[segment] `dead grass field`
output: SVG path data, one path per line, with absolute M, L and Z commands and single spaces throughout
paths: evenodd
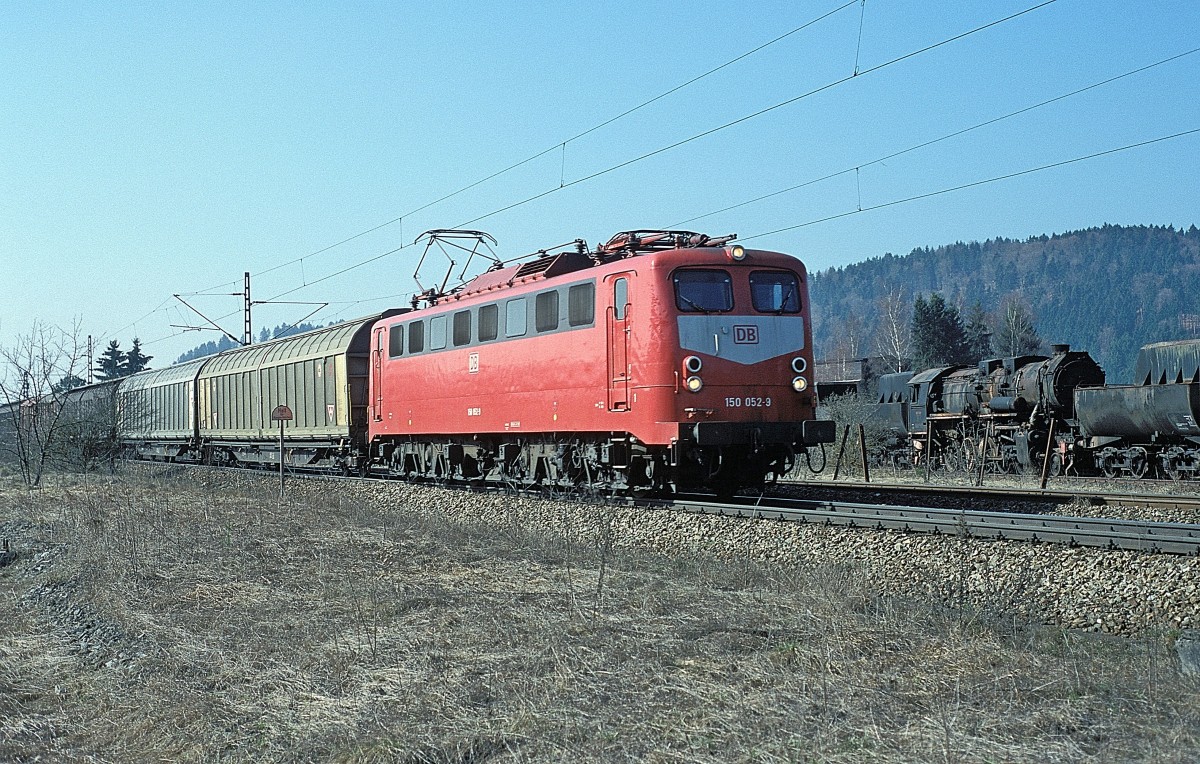
M 367 489 L 348 491 L 323 483 L 282 504 L 270 478 L 252 479 L 239 489 L 205 485 L 181 471 L 156 477 L 66 478 L 32 494 L 7 481 L 0 490 L 0 537 L 10 540 L 17 559 L 0 570 L 0 761 L 287 761 L 476 763 L 481 762 L 1190 762 L 1200 760 L 1200 681 L 1180 675 L 1166 633 L 1130 640 L 1027 625 L 1005 614 L 947 610 L 937 605 L 875 596 L 850 567 L 801 572 L 703 559 L 683 559 L 521 530 L 455 525 L 424 504 L 378 506 Z

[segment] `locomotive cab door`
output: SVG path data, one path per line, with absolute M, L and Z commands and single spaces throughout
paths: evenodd
M 611 301 L 606 309 L 608 377 L 608 411 L 629 411 L 630 367 L 628 353 L 629 338 L 630 284 L 632 273 L 627 272 L 610 276 L 605 279 L 608 295 Z
M 383 326 L 375 327 L 375 341 L 372 351 L 370 388 L 371 410 L 374 421 L 382 421 L 382 366 L 384 347 L 385 343 L 384 338 L 386 330 Z

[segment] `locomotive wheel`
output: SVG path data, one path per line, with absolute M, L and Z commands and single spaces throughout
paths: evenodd
M 1053 453 L 1050 458 L 1050 460 L 1047 473 L 1048 477 L 1060 477 L 1063 473 L 1063 463 L 1062 456 L 1058 453 Z
M 1176 461 L 1171 457 L 1165 454 L 1160 456 L 1160 463 L 1159 467 L 1162 475 L 1174 481 L 1182 479 L 1183 474 Z
M 1131 476 L 1136 479 L 1140 479 L 1145 476 L 1149 465 L 1149 460 L 1147 452 L 1142 448 L 1136 447 L 1131 449 L 1129 459 Z
M 1103 455 L 1100 460 L 1100 467 L 1106 478 L 1115 478 L 1119 474 L 1119 470 L 1116 466 L 1112 455 Z

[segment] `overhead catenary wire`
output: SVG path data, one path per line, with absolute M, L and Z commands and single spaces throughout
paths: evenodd
M 866 207 L 827 217 L 754 235 L 747 238 L 756 238 L 832 220 L 861 212 L 866 212 L 957 191 L 1091 159 L 1192 134 L 1197 131 L 1192 130 L 1113 149 L 979 181 Z M 864 164 L 856 165 L 855 170 L 953 137 L 1089 90 L 1182 57 L 1196 53 L 1200 48 L 1189 51 L 1039 103 L 910 147 Z M 705 132 L 642 156 L 629 160 L 586 177 L 563 183 L 558 188 L 547 190 L 529 198 L 518 201 L 460 225 L 466 225 L 544 197 L 562 188 L 570 187 L 705 136 L 781 107 L 819 91 L 810 92 Z M 1038 9 L 1056 1 L 1050 0 L 961 34 L 864 70 L 859 75 L 867 74 L 898 62 L 957 40 L 971 34 Z M 280 293 L 275 297 L 283 297 L 311 285 L 326 281 L 395 253 L 406 247 L 400 246 L 322 277 L 310 283 Z M 821 88 L 826 89 L 852 78 L 844 78 Z M 825 178 L 850 171 L 844 170 Z M 733 207 L 743 206 L 749 202 L 745 202 Z M 766 196 L 777 195 L 783 190 Z M 805 186 L 817 181 L 808 181 Z
M 1014 178 L 1099 158 L 1146 146 L 1200 133 L 1200 127 L 1168 135 L 1056 162 L 930 192 L 924 193 L 840 213 L 747 236 L 739 237 L 739 241 L 747 241 L 780 233 L 799 229 L 863 213 L 909 203 Z
M 401 223 L 405 217 L 410 217 L 506 174 L 557 150 L 563 151 L 563 170 L 565 174 L 565 152 L 567 144 L 579 140 L 731 66 L 780 42 L 860 2 L 860 0 L 850 0 L 796 27 L 686 81 L 643 101 L 568 138 L 433 200 L 386 221 L 302 256 L 258 272 L 259 276 L 273 272 L 326 252 L 397 223 Z M 191 293 L 196 294 L 208 293 L 215 289 L 222 289 L 239 282 L 230 281 Z
M 857 73 L 832 81 L 801 94 L 733 120 L 571 181 L 562 186 L 544 191 L 463 222 L 455 227 L 466 227 L 493 216 L 527 204 L 559 191 L 579 185 L 717 133 L 752 120 L 869 74 L 874 73 L 900 62 L 931 51 L 1012 20 L 1057 2 L 1056 0 L 1045 1 L 1017 12 L 868 68 Z
M 924 141 L 866 162 L 858 164 L 728 206 L 673 223 L 664 228 L 675 229 L 696 221 L 744 207 L 803 188 L 866 168 L 1000 122 L 1064 100 L 1195 54 L 1200 53 L 1200 47 L 1192 49 L 1079 88 L 1071 91 L 943 135 L 939 137 Z M 861 189 L 859 203 L 861 207 Z
M 874 205 L 863 207 L 797 224 L 740 237 L 740 241 L 747 241 L 811 226 L 868 212 L 909 203 L 1048 170 L 1095 159 L 1159 143 L 1200 133 L 1200 127 L 1180 132 L 1081 156 L 955 186 Z M 362 300 L 353 304 L 359 304 L 369 300 Z M 155 342 L 170 338 L 166 336 Z M 330 274 L 329 278 L 339 274 Z M 292 292 L 304 287 L 297 287 Z M 285 296 L 286 292 L 278 296 Z
M 948 45 L 1054 4 L 1058 0 L 1044 0 L 1036 4 L 872 66 L 854 74 L 837 79 L 788 99 L 633 158 L 618 163 L 609 167 L 521 199 L 456 225 L 455 228 L 464 228 L 480 221 L 528 204 L 563 190 L 574 187 L 719 132 L 747 122 L 851 81 Z M 290 295 L 305 288 L 328 280 L 373 263 L 405 249 L 407 245 L 402 245 L 358 262 L 301 286 L 294 287 L 272 296 L 271 300 Z M 853 1 L 838 8 L 833 12 L 852 6 Z M 223 320 L 238 313 L 234 311 L 218 319 Z M 541 155 L 556 149 L 557 145 L 544 150 Z M 283 265 L 295 264 L 296 259 Z

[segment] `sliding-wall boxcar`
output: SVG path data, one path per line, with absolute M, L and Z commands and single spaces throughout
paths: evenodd
M 287 443 L 286 462 L 298 466 L 319 466 L 348 470 L 361 467 L 364 461 L 370 329 L 378 315 L 278 340 L 229 351 L 211 359 L 197 377 L 199 434 L 206 450 L 205 460 L 215 463 L 277 463 L 278 423 L 271 420 L 271 413 L 277 406 L 286 405 L 295 417 L 285 425 Z
M 121 381 L 118 394 L 120 438 L 125 451 L 138 458 L 173 461 L 195 459 L 198 455 L 198 443 L 196 431 L 196 378 L 207 359 L 202 358 L 162 369 L 143 372 L 129 376 Z

